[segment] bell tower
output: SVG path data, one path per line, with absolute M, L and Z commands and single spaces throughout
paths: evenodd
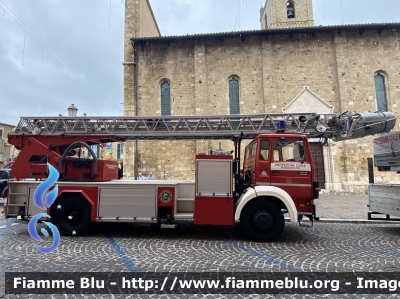
M 261 29 L 273 29 L 290 28 L 313 27 L 314 25 L 313 13 L 312 4 L 312 0 L 266 0 L 264 6 L 260 10 L 260 19 Z

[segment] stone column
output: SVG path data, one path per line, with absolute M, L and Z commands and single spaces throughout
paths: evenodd
M 134 50 L 130 38 L 139 36 L 140 23 L 139 25 L 140 17 L 140 8 L 139 1 L 131 0 L 125 0 L 125 18 L 124 41 L 124 116 L 131 116 L 136 115 L 135 110 L 136 110 L 135 103 L 135 82 L 134 77 L 135 71 L 134 58 Z M 126 141 L 124 148 L 124 179 L 130 179 L 134 178 L 134 173 L 135 167 L 134 163 L 135 155 L 135 141 Z

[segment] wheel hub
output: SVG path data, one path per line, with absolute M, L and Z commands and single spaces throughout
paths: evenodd
M 82 215 L 83 215 L 81 211 L 77 209 L 71 209 L 67 215 L 68 215 L 67 220 L 68 224 L 74 226 L 78 225 L 82 223 Z
M 77 211 L 71 211 L 70 215 L 72 216 L 71 220 L 73 221 L 77 221 L 79 217 L 79 212 Z
M 254 226 L 259 230 L 265 231 L 269 230 L 272 226 L 274 222 L 274 220 L 270 213 L 269 213 L 265 211 L 257 211 L 254 216 L 253 221 Z

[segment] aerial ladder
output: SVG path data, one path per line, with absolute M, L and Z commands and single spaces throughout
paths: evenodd
M 56 167 L 61 174 L 60 180 L 76 179 L 87 180 L 109 180 L 110 178 L 99 176 L 96 155 L 89 146 L 99 144 L 132 140 L 221 140 L 225 139 L 232 140 L 235 144 L 235 161 L 240 161 L 240 142 L 244 139 L 251 139 L 260 134 L 282 133 L 302 134 L 312 138 L 321 138 L 321 143 L 326 143 L 329 138 L 335 141 L 353 139 L 388 131 L 395 126 L 395 116 L 389 112 L 363 113 L 354 113 L 348 111 L 340 115 L 332 114 L 298 113 L 234 115 L 184 116 L 144 116 L 122 117 L 93 117 L 87 116 L 63 117 L 22 117 L 14 130 L 8 137 L 8 143 L 15 145 L 17 149 L 21 150 L 20 157 L 14 166 L 12 176 L 18 178 L 47 178 L 47 171 L 36 171 L 34 165 L 48 162 Z M 86 148 L 93 158 L 93 168 L 90 174 L 80 178 L 68 176 L 65 172 L 65 161 L 72 149 L 81 146 Z
M 304 216 L 311 220 L 321 214 L 313 200 L 318 197 L 319 188 L 314 179 L 314 166 L 307 138 L 320 138 L 322 143 L 353 139 L 389 131 L 394 127 L 396 120 L 391 112 L 359 113 L 348 111 L 342 114 L 288 113 L 240 115 L 95 117 L 89 116 L 22 117 L 13 132 L 8 135 L 8 142 L 20 150 L 10 176 L 20 179 L 37 179 L 28 181 L 17 180 L 10 183 L 6 216 L 11 217 L 19 216 L 28 221 L 33 215 L 32 194 L 41 180 L 48 179 L 50 164 L 59 171 L 58 196 L 54 204 L 48 208 L 48 214 L 63 234 L 67 234 L 72 230 L 80 235 L 86 232 L 91 222 L 127 222 L 170 223 L 174 220 L 192 218 L 195 224 L 222 225 L 233 225 L 235 221 L 240 221 L 248 238 L 258 241 L 272 241 L 280 235 L 284 227 L 283 212 L 288 213 L 292 222 L 297 222 Z M 236 146 L 233 152 L 211 151 L 210 155 L 196 154 L 196 171 L 195 182 L 169 181 L 118 181 L 118 162 L 98 159 L 90 146 L 113 142 L 124 142 L 131 140 L 232 140 Z M 251 140 L 245 151 L 242 174 L 240 161 L 241 143 L 244 138 Z M 75 148 L 86 148 L 91 158 L 76 155 Z

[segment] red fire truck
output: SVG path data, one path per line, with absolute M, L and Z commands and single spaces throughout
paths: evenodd
M 337 141 L 361 137 L 391 130 L 395 124 L 394 114 L 387 112 L 365 113 L 361 114 L 348 111 L 340 115 L 310 113 L 201 116 L 151 116 L 117 117 L 64 116 L 56 117 L 23 117 L 13 132 L 8 135 L 8 142 L 21 151 L 12 169 L 11 177 L 30 180 L 17 180 L 10 182 L 8 198 L 6 205 L 6 217 L 16 217 L 26 221 L 42 211 L 33 203 L 33 195 L 40 182 L 49 176 L 48 162 L 59 171 L 58 196 L 47 212 L 61 233 L 69 235 L 84 235 L 92 222 L 126 222 L 159 224 L 163 227 L 174 227 L 179 219 L 192 219 L 195 224 L 232 226 L 239 220 L 245 233 L 253 241 L 272 241 L 280 235 L 284 228 L 284 213 L 288 213 L 291 221 L 296 222 L 307 216 L 312 221 L 321 215 L 321 206 L 314 205 L 314 199 L 318 198 L 319 186 L 314 180 L 314 166 L 307 138 L 320 138 L 323 143 L 330 139 Z M 118 163 L 114 161 L 100 160 L 91 149 L 91 145 L 132 140 L 199 140 L 203 139 L 233 140 L 235 146 L 233 151 L 218 150 L 196 155 L 195 181 L 140 181 L 118 180 Z M 78 147 L 85 148 L 92 158 L 74 157 L 70 151 Z M 240 167 L 241 142 L 244 138 L 252 140 L 245 149 L 243 168 Z

